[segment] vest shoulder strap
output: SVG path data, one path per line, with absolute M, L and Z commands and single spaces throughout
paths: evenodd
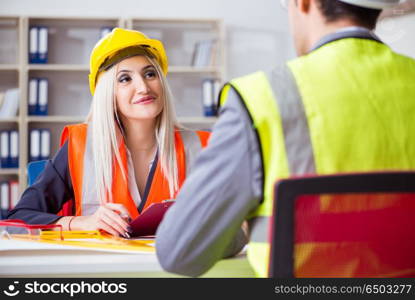
M 83 124 L 79 124 L 69 125 L 65 126 L 61 134 L 60 142 L 60 146 L 62 146 L 68 139 L 70 135 L 74 134 L 75 137 L 86 137 L 87 129 L 87 124 L 81 123 Z
M 85 146 L 87 134 L 87 124 L 76 124 L 72 125 L 65 126 L 61 135 L 61 146 L 67 141 L 69 142 L 68 147 L 68 162 L 71 179 L 75 197 L 74 201 L 69 201 L 68 206 L 63 209 L 64 210 L 63 214 L 68 215 L 70 209 L 73 213 L 73 208 L 68 208 L 71 206 L 75 205 L 75 215 L 81 215 L 81 204 L 83 169 L 83 159 L 76 159 L 80 157 L 83 158 L 85 153 Z

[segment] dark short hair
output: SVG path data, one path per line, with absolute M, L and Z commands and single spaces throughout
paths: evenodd
M 362 7 L 357 6 L 346 3 L 336 0 L 317 0 L 320 10 L 328 22 L 333 22 L 342 19 L 349 19 L 353 21 L 358 25 L 365 27 L 371 30 L 375 28 L 379 16 L 382 10 Z

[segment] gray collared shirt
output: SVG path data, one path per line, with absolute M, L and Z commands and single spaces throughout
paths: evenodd
M 166 214 L 157 232 L 156 239 L 156 252 L 161 265 L 166 271 L 191 276 L 198 276 L 204 273 L 220 259 L 238 253 L 248 240 L 240 229 L 245 217 L 259 205 L 262 194 L 262 175 L 261 160 L 258 142 L 251 124 L 250 119 L 238 95 L 231 89 L 228 95 L 227 101 L 220 111 L 220 117 L 213 130 L 208 147 L 203 150 L 196 161 L 193 172 L 186 180 L 177 198 L 176 202 Z M 368 29 L 345 28 L 322 39 L 313 49 L 316 49 L 332 41 L 349 37 L 375 39 Z
M 189 276 L 198 276 L 205 272 L 219 260 L 225 257 L 237 254 L 248 241 L 241 228 L 246 215 L 257 207 L 261 195 L 262 181 L 261 163 L 257 140 L 252 129 L 250 120 L 237 94 L 231 89 L 226 103 L 221 109 L 221 117 L 215 125 L 209 141 L 209 146 L 203 150 L 197 159 L 192 173 L 186 180 L 177 198 L 176 203 L 169 209 L 156 233 L 156 249 L 158 258 L 162 267 L 169 272 L 177 273 Z

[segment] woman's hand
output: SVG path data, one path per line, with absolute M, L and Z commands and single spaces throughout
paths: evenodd
M 108 203 L 103 206 L 100 206 L 95 213 L 89 216 L 83 216 L 75 217 L 71 222 L 71 226 L 70 226 L 72 230 L 103 230 L 115 236 L 121 236 L 129 238 L 129 233 L 131 230 L 127 222 L 130 220 L 130 215 L 127 209 L 121 204 Z

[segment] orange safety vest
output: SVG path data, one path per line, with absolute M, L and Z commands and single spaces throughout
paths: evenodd
M 82 195 L 84 167 L 84 162 L 83 158 L 86 152 L 87 132 L 88 124 L 67 125 L 63 130 L 61 138 L 61 147 L 68 139 L 68 161 L 71 179 L 74 191 L 74 200 L 65 203 L 62 209 L 58 214 L 62 216 L 74 215 L 78 216 L 82 215 Z M 140 214 L 128 188 L 128 179 L 124 179 L 120 168 L 118 164 L 114 164 L 112 189 L 113 201 L 116 203 L 123 204 L 127 209 L 133 219 Z M 143 210 L 153 203 L 158 203 L 170 198 L 169 185 L 161 169 L 160 161 L 158 160 L 153 178 L 146 202 Z M 186 164 L 188 161 L 186 158 L 186 146 L 179 130 L 175 130 L 175 146 L 178 170 L 179 190 L 186 177 Z M 128 171 L 127 164 L 127 153 L 125 144 L 122 138 L 119 148 L 121 159 L 124 169 Z M 200 148 L 206 147 L 210 133 L 203 131 L 195 131 L 200 141 Z M 193 156 L 198 153 L 192 153 Z M 175 197 L 178 191 L 175 192 Z

